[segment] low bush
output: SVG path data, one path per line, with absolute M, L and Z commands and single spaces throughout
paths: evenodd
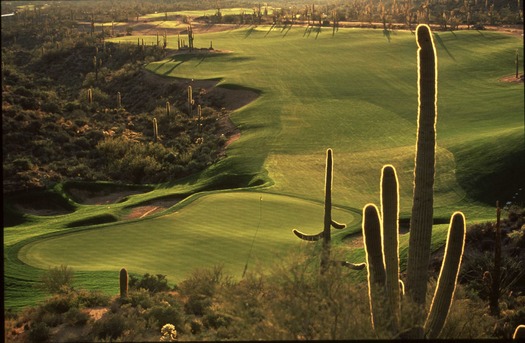
M 71 289 L 74 275 L 73 269 L 65 265 L 62 265 L 58 267 L 49 268 L 47 272 L 42 275 L 41 280 L 40 288 L 48 292 L 53 294 L 62 293 L 67 293 Z

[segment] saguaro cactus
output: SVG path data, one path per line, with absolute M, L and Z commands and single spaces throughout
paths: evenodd
M 153 118 L 153 133 L 154 137 L 153 138 L 155 143 L 158 142 L 158 128 L 157 119 L 155 118 Z
M 295 229 L 292 232 L 301 239 L 308 241 L 316 241 L 323 238 L 323 242 L 321 260 L 321 273 L 324 273 L 328 268 L 331 262 L 330 259 L 331 237 L 331 227 L 338 229 L 342 229 L 346 227 L 346 225 L 337 222 L 333 220 L 331 215 L 332 205 L 331 193 L 332 189 L 333 173 L 333 165 L 332 150 L 327 148 L 326 155 L 325 184 L 324 222 L 324 228 L 320 233 L 312 235 L 305 234 Z M 335 262 L 354 269 L 363 269 L 365 264 L 353 264 L 345 261 L 343 262 Z
M 121 101 L 121 93 L 119 92 L 117 92 L 117 108 L 120 109 L 122 104 Z
M 166 115 L 169 116 L 171 111 L 170 103 L 167 101 L 166 104 Z
M 387 165 L 382 168 L 381 185 L 381 216 L 375 204 L 367 204 L 363 210 L 363 234 L 367 259 L 370 303 L 372 324 L 377 331 L 386 330 L 393 333 L 397 332 L 399 328 L 400 308 L 399 265 L 399 244 L 398 240 L 399 224 L 399 202 L 398 181 L 395 169 L 392 165 Z M 381 315 L 377 311 L 381 309 Z
M 444 257 L 436 288 L 428 316 L 425 325 L 425 330 L 428 338 L 437 338 L 441 331 L 447 318 L 454 294 L 464 249 L 466 231 L 465 216 L 460 212 L 455 212 L 451 217 Z
M 187 94 L 188 100 L 188 113 L 191 117 L 192 113 L 192 109 L 195 102 L 192 95 L 192 86 L 190 85 L 187 90 L 188 96 Z
M 416 30 L 417 43 L 419 48 L 417 61 L 418 69 L 418 98 L 417 139 L 414 175 L 414 183 L 412 213 L 410 223 L 410 235 L 407 268 L 407 290 L 414 302 L 424 307 L 427 288 L 428 270 L 430 255 L 430 249 L 433 219 L 433 189 L 435 170 L 435 156 L 437 108 L 437 59 L 435 47 L 429 25 L 419 25 Z
M 432 233 L 432 208 L 435 152 L 436 94 L 436 82 L 437 74 L 435 52 L 429 27 L 421 24 L 416 31 L 419 48 L 418 62 L 419 70 L 418 86 L 419 90 L 418 133 L 416 155 L 416 165 L 414 173 L 414 192 L 410 233 L 407 275 L 409 285 L 408 289 L 414 302 L 419 305 L 421 313 L 417 314 L 421 321 L 415 323 L 410 338 L 421 338 L 426 334 L 429 339 L 438 337 L 445 323 L 453 297 L 464 248 L 465 234 L 465 218 L 461 212 L 455 212 L 451 217 L 444 258 L 433 300 L 425 322 L 424 308 L 428 277 L 428 263 L 430 255 L 430 241 Z M 363 231 L 369 274 L 369 291 L 373 326 L 378 329 L 375 322 L 378 317 L 376 310 L 383 294 L 386 298 L 384 303 L 391 318 L 387 320 L 382 318 L 378 323 L 391 335 L 399 337 L 399 291 L 398 285 L 399 268 L 394 268 L 395 260 L 399 261 L 397 236 L 399 207 L 396 172 L 393 166 L 383 166 L 381 185 L 381 218 L 374 204 L 366 205 L 364 209 Z M 383 284 L 385 287 L 383 292 L 378 292 Z M 382 260 L 378 257 L 382 249 Z M 383 262 L 385 271 L 380 270 Z
M 393 167 L 388 165 L 383 167 L 381 183 L 381 217 L 377 208 L 374 204 L 367 204 L 363 210 L 363 234 L 367 258 L 369 289 L 369 296 L 372 324 L 376 332 L 389 333 L 392 337 L 397 336 L 399 329 L 400 305 L 398 241 L 398 217 L 399 209 L 397 176 Z M 431 307 L 421 334 L 426 333 L 427 338 L 437 338 L 445 323 L 452 301 L 463 254 L 466 230 L 464 215 L 460 212 L 455 212 L 451 218 L 443 263 Z
M 123 299 L 127 297 L 128 291 L 128 274 L 126 269 L 124 268 L 123 267 L 120 271 L 119 282 L 120 280 L 120 298 Z
M 87 91 L 87 97 L 88 103 L 90 106 L 93 102 L 93 93 L 92 88 L 89 88 Z

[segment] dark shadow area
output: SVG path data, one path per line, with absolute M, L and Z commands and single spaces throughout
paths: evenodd
M 4 221 L 4 226 L 8 227 L 21 224 L 26 221 L 25 214 L 28 214 L 40 216 L 53 216 L 73 213 L 76 207 L 65 198 L 56 192 L 47 190 L 37 190 L 35 191 L 22 192 L 8 196 L 4 196 L 4 202 L 3 207 L 4 213 L 3 217 Z
M 287 29 L 284 33 L 283 38 L 287 36 L 287 35 L 291 29 L 293 25 L 289 25 Z
M 391 36 L 390 30 L 386 29 L 383 29 L 383 35 L 385 36 L 389 43 L 390 43 L 391 39 L 390 35 Z
M 434 33 L 434 36 L 436 40 L 447 54 L 452 58 L 452 60 L 456 61 L 456 59 L 454 57 L 447 48 L 438 33 Z
M 250 27 L 248 30 L 246 30 L 244 38 L 248 38 L 253 32 L 255 30 L 255 26 Z
M 96 225 L 115 222 L 119 219 L 110 214 L 103 214 L 101 215 L 100 215 L 84 219 L 72 222 L 66 225 L 66 227 L 70 228 L 83 226 L 92 225 Z
M 152 191 L 154 187 L 139 185 L 123 185 L 108 183 L 80 182 L 77 181 L 73 182 L 67 182 L 64 186 L 64 191 L 76 202 L 82 204 L 96 205 L 99 204 L 118 203 L 126 201 L 130 195 L 146 193 Z
M 272 31 L 275 26 L 275 24 L 272 24 L 272 25 L 268 31 L 266 32 L 265 37 Z
M 165 207 L 170 207 L 174 205 L 191 195 L 191 194 L 187 193 L 189 194 L 174 194 L 160 197 L 152 199 L 132 205 L 124 207 L 124 209 L 130 209 L 141 206 L 146 206 L 159 205 L 160 203 L 168 205 L 170 205 Z
M 320 26 L 316 28 L 316 34 L 315 38 L 316 40 L 321 32 L 321 28 Z

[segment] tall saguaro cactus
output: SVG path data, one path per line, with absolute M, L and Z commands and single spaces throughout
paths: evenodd
M 433 191 L 435 168 L 436 127 L 437 113 L 437 56 L 430 28 L 426 25 L 419 25 L 416 30 L 417 43 L 419 48 L 417 61 L 418 69 L 418 98 L 417 139 L 414 175 L 414 183 L 412 213 L 410 223 L 410 235 L 407 268 L 407 291 L 415 303 L 424 307 L 427 288 L 428 269 L 430 256 L 430 249 L 433 219 Z
M 301 239 L 308 241 L 316 241 L 323 238 L 323 242 L 321 260 L 321 273 L 325 273 L 331 263 L 330 259 L 331 239 L 331 227 L 338 229 L 343 229 L 347 225 L 336 222 L 332 218 L 331 212 L 332 208 L 332 196 L 331 198 L 333 175 L 333 164 L 332 149 L 327 149 L 326 154 L 325 185 L 324 221 L 324 228 L 320 233 L 312 235 L 305 234 L 295 229 L 293 231 L 294 234 Z M 365 264 L 353 264 L 345 261 L 340 263 L 343 265 L 355 269 L 363 269 Z
M 153 131 L 154 139 L 154 143 L 157 143 L 158 141 L 158 125 L 156 117 L 155 119 L 154 117 L 152 122 L 153 124 Z
M 418 46 L 418 95 L 419 99 L 418 128 L 414 177 L 414 188 L 407 269 L 407 289 L 411 298 L 420 307 L 416 317 L 421 321 L 414 323 L 409 333 L 412 338 L 437 338 L 445 323 L 453 299 L 465 243 L 465 216 L 460 212 L 455 212 L 451 217 L 443 263 L 429 313 L 425 321 L 425 302 L 428 278 L 428 269 L 433 219 L 433 188 L 435 169 L 435 159 L 437 104 L 437 65 L 435 49 L 430 30 L 427 25 L 419 25 L 416 30 Z M 372 321 L 376 332 L 382 330 L 394 337 L 403 336 L 399 331 L 399 313 L 400 293 L 398 288 L 399 268 L 393 266 L 399 262 L 398 247 L 398 218 L 399 208 L 397 178 L 394 167 L 386 165 L 382 170 L 381 187 L 381 217 L 373 204 L 366 205 L 364 209 L 363 231 L 369 274 L 369 291 Z M 386 312 L 390 319 L 379 318 L 377 311 L 381 304 L 386 304 Z
M 399 255 L 398 231 L 399 215 L 399 197 L 397 177 L 393 166 L 387 165 L 382 169 L 381 188 L 381 216 L 375 204 L 367 204 L 363 210 L 363 232 L 368 272 L 369 296 L 372 324 L 377 333 L 386 333 L 393 337 L 399 336 L 400 322 Z M 419 339 L 424 335 L 428 338 L 437 338 L 445 323 L 453 299 L 464 249 L 466 228 L 464 215 L 460 212 L 455 212 L 451 217 L 444 257 L 436 288 L 430 309 L 422 330 L 414 330 Z
M 395 169 L 392 165 L 387 165 L 382 168 L 381 185 L 381 211 L 373 204 L 366 204 L 363 210 L 363 234 L 367 259 L 370 303 L 372 324 L 376 330 L 386 330 L 392 332 L 397 332 L 399 328 L 400 310 L 399 264 L 399 242 L 398 238 L 399 226 L 399 200 L 398 181 Z
M 438 337 L 444 325 L 453 299 L 464 249 L 466 231 L 465 216 L 460 212 L 455 212 L 452 216 L 450 221 L 444 257 L 436 288 L 428 316 L 425 323 L 425 331 L 428 338 L 434 339 Z
M 191 117 L 192 113 L 192 109 L 195 102 L 194 98 L 193 100 L 192 86 L 190 85 L 187 90 L 187 95 L 188 101 L 187 99 L 188 105 L 188 113 Z

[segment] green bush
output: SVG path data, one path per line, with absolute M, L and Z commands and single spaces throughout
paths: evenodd
M 41 278 L 41 288 L 46 291 L 53 294 L 67 292 L 71 289 L 74 275 L 73 269 L 65 265 L 62 265 L 58 267 L 49 268 L 48 271 L 43 274 Z
M 152 275 L 146 272 L 141 279 L 139 279 L 131 274 L 129 281 L 129 285 L 130 289 L 143 289 L 147 290 L 152 293 L 155 293 L 168 291 L 171 289 L 165 275 L 160 274 Z

